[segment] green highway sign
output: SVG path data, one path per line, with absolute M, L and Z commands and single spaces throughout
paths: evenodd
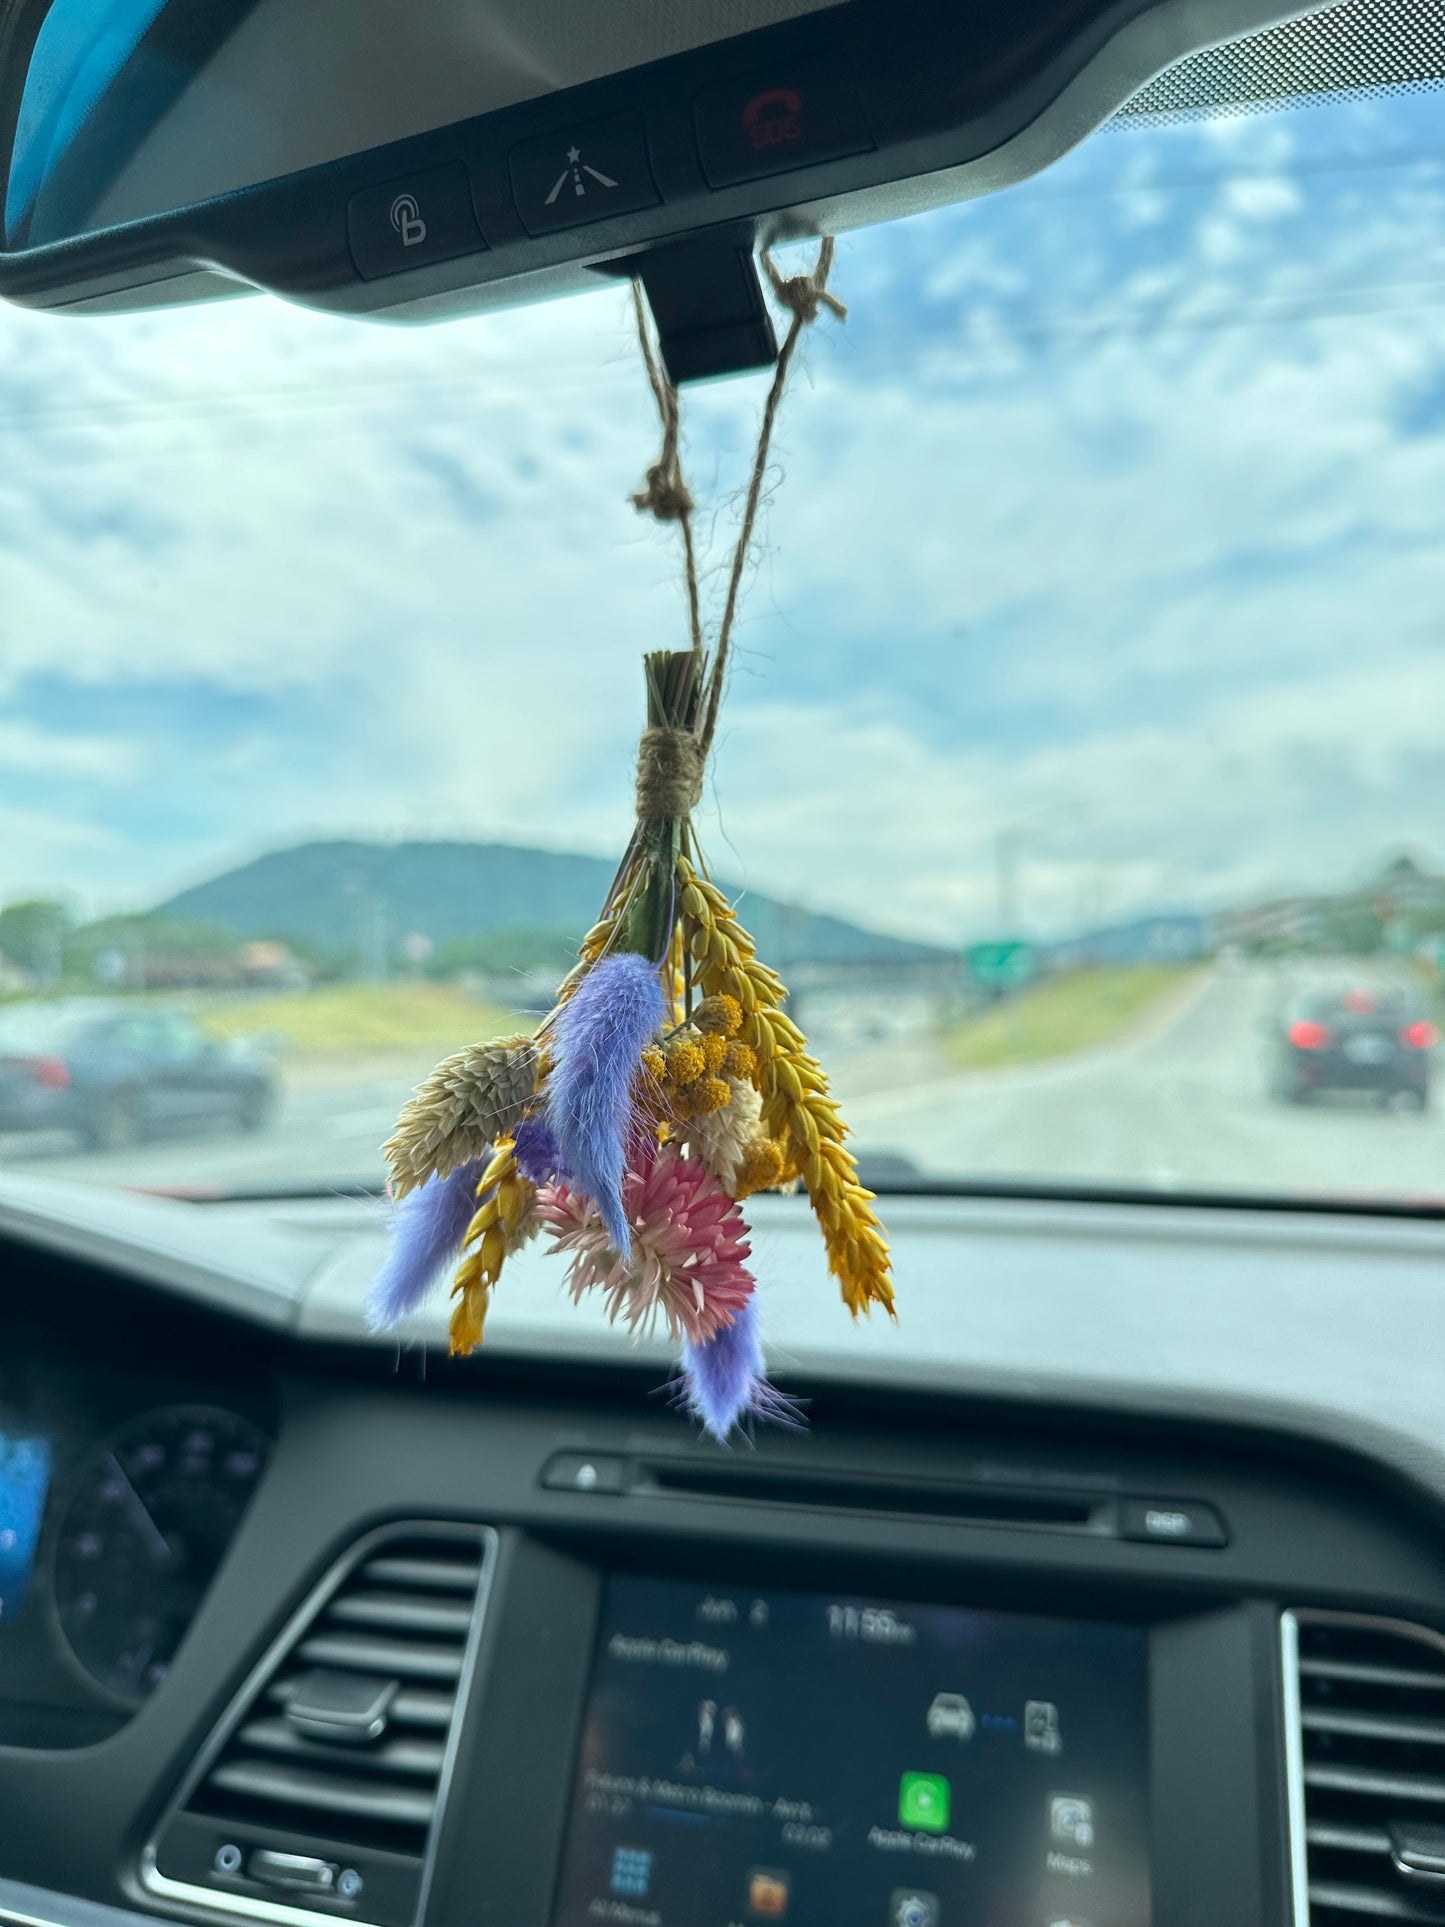
M 1016 987 L 1029 984 L 1037 973 L 1038 961 L 1036 950 L 1029 941 L 1015 940 L 979 943 L 969 946 L 964 955 L 970 977 L 978 984 L 990 987 Z

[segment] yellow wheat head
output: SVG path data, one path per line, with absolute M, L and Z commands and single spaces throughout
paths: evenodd
M 696 979 L 706 998 L 733 998 L 742 1013 L 738 1038 L 753 1053 L 752 1079 L 762 1098 L 764 1127 L 783 1146 L 790 1165 L 779 1176 L 801 1176 L 822 1229 L 831 1269 L 854 1317 L 877 1303 L 894 1314 L 888 1247 L 869 1192 L 858 1181 L 856 1164 L 844 1142 L 846 1127 L 829 1095 L 825 1074 L 806 1048 L 806 1039 L 781 1008 L 787 992 L 779 976 L 756 959 L 756 947 L 723 894 L 684 859 L 679 862 L 679 897 Z
M 466 1232 L 463 1257 L 455 1275 L 452 1292 L 455 1303 L 450 1324 L 450 1351 L 455 1355 L 471 1354 L 481 1345 L 491 1292 L 499 1279 L 505 1260 L 527 1236 L 536 1195 L 534 1186 L 519 1173 L 510 1139 L 498 1143 L 477 1187 L 479 1206 Z

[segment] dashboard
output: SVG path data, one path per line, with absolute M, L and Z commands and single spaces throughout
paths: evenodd
M 478 1364 L 306 1329 L 300 1301 L 221 1305 L 214 1280 L 181 1290 L 178 1251 L 211 1207 L 158 1203 L 149 1283 L 136 1221 L 66 1239 L 9 1218 L 0 1295 L 0 1921 L 47 1927 L 139 1927 L 145 1919 L 375 1927 L 751 1927 L 1340 1927 L 1370 1919 L 1441 1921 L 1445 1847 L 1445 1549 L 1438 1498 L 1357 1441 L 1222 1418 L 1181 1398 L 1165 1413 L 795 1372 L 807 1422 L 726 1452 L 703 1441 L 658 1397 L 655 1365 L 506 1349 Z M 358 1253 L 317 1218 L 301 1272 L 333 1281 Z M 1154 1218 L 1149 1237 L 1181 1268 L 1190 1255 Z

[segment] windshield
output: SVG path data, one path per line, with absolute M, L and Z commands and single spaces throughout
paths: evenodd
M 1402 90 L 1276 112 L 1107 127 L 1041 177 L 998 196 L 842 238 L 833 277 L 850 319 L 811 330 L 788 398 L 701 838 L 837 1084 L 865 1170 L 877 1179 L 1351 1199 L 1445 1199 L 1436 1032 L 1445 944 L 1439 502 L 1445 489 L 1445 331 L 1437 271 L 1445 204 L 1438 98 Z M 6 643 L 0 687 L 0 1049 L 64 1050 L 68 1020 L 36 1008 L 60 998 L 189 1020 L 245 1050 L 179 1049 L 166 1024 L 132 1024 L 112 1053 L 0 1089 L 0 1158 L 15 1171 L 153 1186 L 375 1186 L 397 1106 L 440 1053 L 537 1021 L 596 911 L 629 832 L 642 647 L 677 647 L 687 620 L 672 537 L 630 506 L 657 440 L 625 291 L 608 287 L 563 303 L 425 329 L 381 330 L 255 300 L 90 322 L 0 314 L 0 576 Z M 686 392 L 686 459 L 695 494 L 727 510 L 745 477 L 764 376 Z M 720 514 L 704 590 L 719 596 L 729 512 Z

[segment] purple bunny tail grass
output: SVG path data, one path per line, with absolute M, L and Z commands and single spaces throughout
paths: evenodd
M 802 1424 L 797 1404 L 767 1382 L 755 1293 L 731 1323 L 706 1345 L 684 1345 L 683 1376 L 678 1389 L 681 1404 L 698 1419 L 708 1433 L 723 1442 L 746 1419 L 795 1427 Z
M 596 1203 L 615 1251 L 624 1256 L 631 1251 L 631 1235 L 621 1200 L 630 1137 L 635 1129 L 632 1090 L 642 1051 L 665 1021 L 665 1000 L 657 967 L 640 955 L 619 953 L 603 958 L 589 971 L 558 1015 L 554 1033 L 552 1067 L 547 1080 L 547 1119 L 572 1185 Z
M 478 1158 L 456 1168 L 445 1179 L 434 1178 L 408 1194 L 393 1208 L 390 1223 L 392 1249 L 367 1298 L 366 1317 L 369 1328 L 377 1332 L 388 1330 L 418 1307 L 462 1248 L 466 1230 L 476 1210 L 476 1192 L 486 1161 Z
M 564 1180 L 570 1175 L 562 1165 L 560 1151 L 551 1128 L 542 1117 L 532 1116 L 524 1119 L 514 1134 L 514 1154 L 520 1174 L 530 1182 L 538 1187 L 558 1179 Z

